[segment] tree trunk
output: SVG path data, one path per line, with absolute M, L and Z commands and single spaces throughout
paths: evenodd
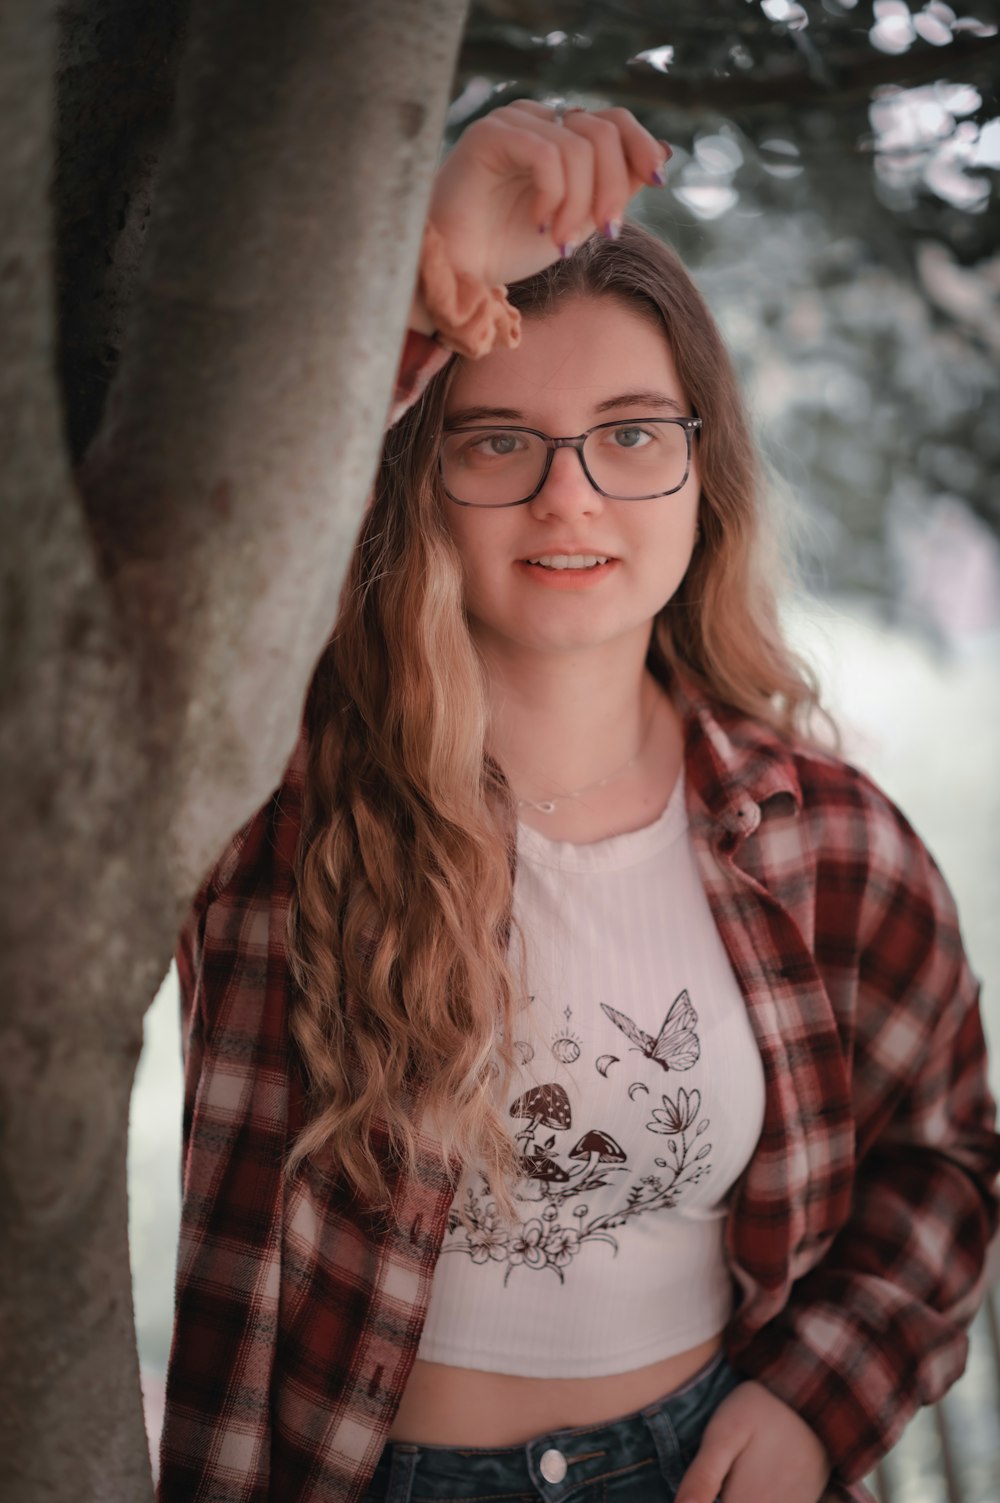
M 5 1503 L 134 1503 L 151 1492 L 137 1377 L 126 1237 L 125 1158 L 128 1102 L 145 1011 L 166 968 L 178 921 L 209 861 L 276 784 L 294 741 L 309 676 L 325 640 L 378 453 L 464 14 L 464 0 L 417 7 L 402 0 L 197 1 L 192 11 L 169 149 L 155 192 L 145 265 L 103 424 L 74 485 L 57 386 L 49 190 L 53 155 L 53 29 L 51 9 L 33 0 L 6 0 L 0 14 L 0 221 L 5 227 L 0 299 L 5 355 L 0 371 L 0 633 L 0 827 L 4 834 L 0 955 L 0 1491 Z

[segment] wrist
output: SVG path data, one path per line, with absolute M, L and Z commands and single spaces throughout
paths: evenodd
M 521 314 L 509 303 L 504 286 L 489 287 L 475 276 L 454 269 L 451 263 L 448 243 L 429 220 L 425 226 L 414 298 L 422 306 L 410 309 L 414 316 L 425 318 L 424 332 L 430 332 L 444 348 L 473 359 L 483 356 L 496 346 L 516 348 L 520 342 Z

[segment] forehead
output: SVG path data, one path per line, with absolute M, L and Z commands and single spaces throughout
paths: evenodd
M 571 410 L 587 413 L 611 396 L 640 388 L 660 391 L 684 406 L 685 396 L 665 334 L 639 313 L 610 297 L 589 297 L 566 301 L 553 314 L 523 318 L 521 344 L 516 350 L 500 349 L 478 360 L 459 359 L 447 398 L 446 416 L 478 403 L 506 408 L 538 418 Z

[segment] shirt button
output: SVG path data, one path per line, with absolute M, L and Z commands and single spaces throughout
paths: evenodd
M 565 1457 L 558 1449 L 552 1448 L 544 1452 L 540 1459 L 539 1468 L 543 1477 L 547 1482 L 555 1484 L 560 1482 L 565 1478 L 568 1468 Z

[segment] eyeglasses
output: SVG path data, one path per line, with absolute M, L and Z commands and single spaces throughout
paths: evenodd
M 556 448 L 574 447 L 588 482 L 601 495 L 609 499 L 640 500 L 670 495 L 682 489 L 690 473 L 693 435 L 703 427 L 699 417 L 671 418 L 646 418 L 603 423 L 576 437 L 554 437 L 527 427 L 473 426 L 446 430 L 442 436 L 439 461 L 445 493 L 455 504 L 472 507 L 509 507 L 528 503 L 538 495 L 548 476 Z

